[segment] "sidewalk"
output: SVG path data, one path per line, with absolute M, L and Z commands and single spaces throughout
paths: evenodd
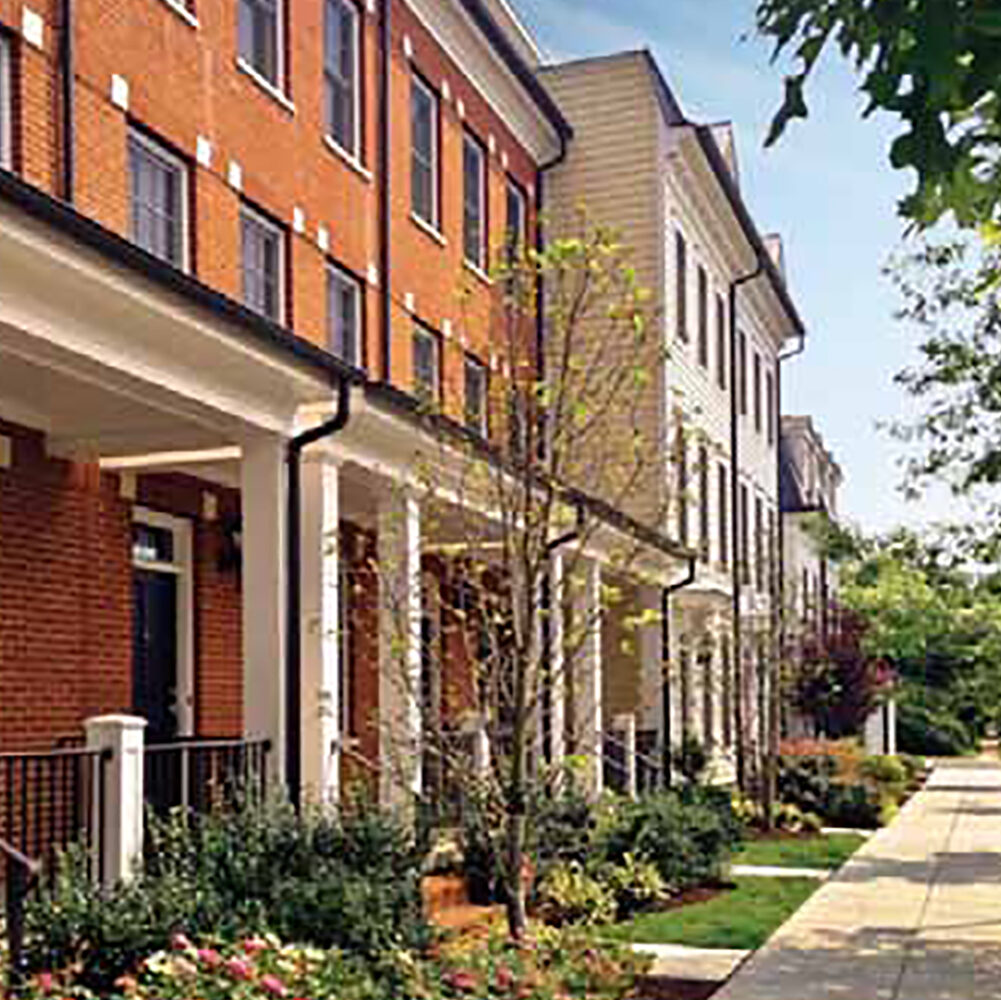
M 996 761 L 980 760 L 946 762 L 936 769 L 924 791 L 913 798 L 891 825 L 871 838 L 837 876 L 828 881 L 737 973 L 715 1000 L 1001 1000 L 1001 768 Z

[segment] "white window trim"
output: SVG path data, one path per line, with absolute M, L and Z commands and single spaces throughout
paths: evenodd
M 240 51 L 239 31 L 237 35 L 237 63 L 240 69 L 247 73 L 273 97 L 281 104 L 294 113 L 295 109 L 294 105 L 284 91 L 287 84 L 285 49 L 286 34 L 285 21 L 287 14 L 287 0 L 275 0 L 276 14 L 276 52 L 275 81 L 270 81 L 246 59 Z M 239 18 L 239 9 L 236 16 Z
M 487 167 L 487 150 L 472 133 L 467 130 L 463 134 L 463 153 L 464 157 L 467 142 L 475 149 L 479 156 L 479 191 L 478 206 L 480 235 L 479 240 L 479 250 L 480 260 L 473 260 L 467 256 L 465 242 L 465 231 L 463 227 L 463 252 L 464 260 L 475 273 L 488 280 L 484 265 L 487 259 L 486 205 Z M 463 190 L 463 213 L 466 206 L 466 192 Z M 465 184 L 465 174 L 463 170 L 463 181 Z
M 264 77 L 250 62 L 241 55 L 236 58 L 237 68 L 246 75 L 271 98 L 290 114 L 295 116 L 296 108 L 294 103 L 284 90 Z
M 352 90 L 353 96 L 353 116 L 354 132 L 353 139 L 354 151 L 344 148 L 331 133 L 329 120 L 324 122 L 325 134 L 331 145 L 349 161 L 361 167 L 361 117 L 362 113 L 361 98 L 361 43 L 362 11 L 359 5 L 352 0 L 324 0 L 324 17 L 326 18 L 330 2 L 341 3 L 351 7 L 354 15 L 353 44 L 354 49 Z M 327 54 L 324 49 L 324 83 L 326 83 L 326 60 Z M 324 29 L 324 47 L 326 44 L 326 23 Z
M 9 169 L 12 162 L 12 136 L 11 119 L 13 110 L 11 61 L 9 37 L 0 33 L 0 95 L 6 95 L 6 104 L 0 111 L 0 167 Z
M 286 232 L 283 227 L 273 221 L 249 204 L 244 202 L 240 206 L 241 236 L 241 283 L 243 276 L 243 269 L 245 262 L 242 258 L 242 223 L 245 216 L 262 228 L 271 232 L 277 237 L 278 245 L 278 288 L 277 317 L 265 317 L 281 325 L 285 323 L 287 301 L 286 292 L 286 270 L 287 266 L 286 251 Z
M 413 214 L 433 230 L 441 232 L 440 179 L 440 158 L 439 141 L 440 119 L 441 112 L 439 95 L 416 73 L 411 72 L 411 87 L 418 87 L 429 97 L 433 110 L 431 136 L 431 193 L 432 219 L 425 219 L 413 209 L 413 197 L 411 193 L 411 209 Z M 414 137 L 411 133 L 411 144 Z
M 133 522 L 172 532 L 174 540 L 174 560 L 169 563 L 150 562 L 132 559 L 133 568 L 175 575 L 177 580 L 177 719 L 179 736 L 194 735 L 195 703 L 194 609 L 193 602 L 193 546 L 191 521 L 137 506 L 133 511 Z
M 183 0 L 161 0 L 162 3 L 191 27 L 198 30 L 200 23 L 196 15 L 191 12 L 185 5 Z
M 325 134 L 323 138 L 326 146 L 329 150 L 341 159 L 345 164 L 367 182 L 372 182 L 373 178 L 372 172 L 363 165 L 362 161 L 339 145 L 335 139 L 329 134 Z
M 178 170 L 181 182 L 180 189 L 180 202 L 181 208 L 180 219 L 181 261 L 178 268 L 186 273 L 190 271 L 191 250 L 190 243 L 190 214 L 189 195 L 190 189 L 189 166 L 186 161 L 174 153 L 163 144 L 134 128 L 129 128 L 127 142 L 135 142 L 145 147 L 148 151 L 166 161 Z M 132 207 L 130 201 L 130 213 Z
M 508 198 L 513 193 L 520 206 L 520 226 L 517 235 L 517 246 L 523 250 L 527 247 L 528 235 L 528 197 L 523 188 L 509 175 L 506 182 L 506 191 Z M 509 220 L 505 219 L 505 237 L 510 236 L 510 231 L 508 225 Z
M 412 328 L 412 335 L 414 339 L 421 336 L 426 338 L 433 344 L 433 359 L 434 363 L 432 367 L 433 382 L 431 395 L 433 404 L 437 406 L 441 401 L 441 345 L 440 340 L 436 333 L 419 323 L 415 323 Z M 416 370 L 414 376 L 414 392 L 417 392 Z
M 355 292 L 355 322 L 353 352 L 355 361 L 350 362 L 342 358 L 347 364 L 352 364 L 359 369 L 363 368 L 362 344 L 364 301 L 363 297 L 364 283 L 359 279 L 339 265 L 332 261 L 328 261 L 326 267 L 328 314 L 330 307 L 330 297 L 329 288 L 331 279 L 335 276 L 352 286 Z M 333 349 L 331 324 L 332 316 L 328 315 L 327 330 L 327 337 L 329 349 L 335 356 L 340 357 Z
M 468 373 L 471 367 L 477 369 L 482 376 L 481 412 L 478 426 L 472 427 L 469 423 L 464 421 L 466 428 L 476 431 L 482 438 L 487 438 L 489 429 L 488 407 L 489 391 L 489 367 L 474 356 L 467 354 L 464 359 L 464 375 L 465 379 L 464 392 L 468 389 Z

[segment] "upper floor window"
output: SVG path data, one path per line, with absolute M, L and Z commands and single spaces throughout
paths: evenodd
M 718 468 L 718 489 L 719 547 L 720 564 L 724 566 L 728 565 L 729 559 L 729 500 L 728 471 L 726 465 L 720 464 Z
M 747 368 L 747 354 L 748 348 L 746 334 L 741 330 L 738 335 L 738 350 L 737 367 L 738 389 L 738 406 L 740 415 L 746 416 L 748 411 Z
M 329 348 L 340 359 L 353 366 L 360 367 L 362 362 L 361 341 L 362 317 L 362 287 L 359 281 L 338 267 L 329 264 L 327 274 L 328 296 L 328 326 Z
M 284 257 L 285 234 L 280 227 L 252 209 L 244 207 L 241 212 L 241 230 L 243 285 L 243 298 L 246 305 L 272 320 L 281 323 L 283 308 Z
M 433 332 L 421 327 L 415 327 L 413 334 L 413 382 L 414 394 L 425 404 L 436 405 L 440 398 L 440 348 L 438 338 Z
M 755 539 L 754 543 L 755 553 L 754 574 L 755 586 L 758 591 L 763 591 L 765 587 L 765 577 L 767 566 L 766 560 L 767 556 L 765 544 L 764 509 L 762 499 L 758 496 L 755 500 Z
M 0 33 L 0 168 L 10 168 L 13 159 L 12 140 L 12 120 L 13 102 L 12 97 L 10 44 L 8 39 Z
M 509 263 L 516 260 L 525 247 L 527 236 L 527 201 L 524 191 L 513 181 L 509 180 L 507 185 L 506 200 L 506 226 L 505 230 L 507 259 Z
M 439 109 L 438 96 L 421 80 L 414 75 L 411 83 L 411 209 L 417 217 L 435 229 L 439 229 Z
M 688 523 L 688 469 L 687 442 L 684 428 L 679 425 L 677 432 L 676 447 L 677 481 L 677 516 L 678 538 L 681 544 L 687 546 L 689 538 Z
M 187 267 L 187 168 L 183 161 L 160 144 L 143 134 L 132 131 L 128 140 L 131 200 L 131 235 L 134 242 L 144 250 L 180 268 Z
M 678 338 L 685 342 L 688 342 L 687 315 L 687 247 L 685 239 L 679 230 L 675 232 L 676 284 L 676 331 Z
M 240 58 L 262 78 L 276 87 L 280 86 L 282 41 L 281 34 L 281 0 L 238 0 L 238 29 Z
M 698 452 L 699 468 L 699 542 L 700 556 L 703 562 L 708 563 L 710 558 L 710 472 L 707 446 L 701 445 Z
M 703 367 L 708 367 L 709 359 L 709 328 L 708 305 L 708 281 L 705 267 L 699 266 L 697 274 L 698 296 L 698 363 Z
M 717 343 L 716 362 L 716 377 L 719 388 L 725 390 L 727 386 L 727 355 L 728 355 L 726 314 L 723 297 L 717 293 L 716 298 L 716 339 Z
M 477 139 L 468 133 L 464 136 L 463 151 L 463 243 L 465 260 L 482 271 L 486 264 L 486 158 L 483 148 Z
M 753 395 L 754 417 L 754 427 L 756 432 L 761 433 L 762 429 L 762 368 L 761 357 L 759 353 L 755 352 L 753 362 Z
M 770 371 L 766 373 L 765 387 L 766 401 L 766 416 L 767 442 L 770 447 L 775 444 L 776 436 L 776 422 L 777 401 L 775 389 L 775 379 Z
M 749 510 L 749 493 L 746 485 L 741 484 L 739 488 L 739 538 L 734 546 L 739 554 L 741 580 L 745 584 L 750 584 L 751 576 L 751 564 L 749 522 L 750 517 Z
M 466 356 L 465 362 L 465 423 L 468 428 L 485 437 L 487 433 L 487 402 L 488 382 L 486 366 L 476 358 Z
M 360 155 L 360 92 L 359 81 L 360 23 L 359 12 L 353 0 L 326 0 L 324 67 L 326 102 L 326 118 L 328 134 L 345 151 L 356 157 Z

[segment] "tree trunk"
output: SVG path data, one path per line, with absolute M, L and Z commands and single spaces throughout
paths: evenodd
M 527 927 L 525 888 L 523 875 L 524 865 L 524 850 L 526 819 L 523 808 L 517 812 L 510 812 L 507 819 L 507 882 L 506 891 L 507 897 L 506 910 L 510 937 L 517 942 L 524 938 Z

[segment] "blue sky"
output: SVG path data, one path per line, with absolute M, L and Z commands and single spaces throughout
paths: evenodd
M 805 123 L 795 123 L 776 149 L 762 149 L 767 126 L 781 96 L 781 70 L 769 65 L 770 48 L 753 33 L 753 0 L 513 0 L 551 59 L 557 60 L 648 46 L 655 54 L 689 118 L 711 121 L 730 118 L 736 126 L 742 190 L 762 232 L 779 232 L 783 235 L 789 284 L 811 334 L 807 353 L 785 367 L 785 412 L 811 413 L 845 471 L 842 511 L 868 530 L 882 530 L 899 523 L 918 524 L 944 516 L 950 506 L 948 496 L 936 493 L 915 506 L 897 492 L 899 447 L 876 424 L 905 415 L 909 403 L 891 377 L 913 359 L 914 336 L 892 318 L 898 299 L 881 268 L 901 245 L 904 227 L 896 215 L 896 202 L 911 186 L 911 176 L 891 170 L 886 157 L 896 124 L 887 119 L 860 120 L 861 101 L 847 67 L 829 58 L 809 91 L 811 118 Z

